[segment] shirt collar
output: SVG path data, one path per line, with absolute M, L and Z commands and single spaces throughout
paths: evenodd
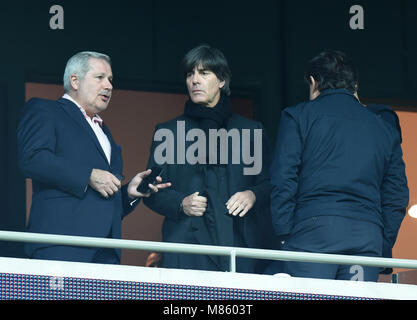
M 101 126 L 102 126 L 103 121 L 99 115 L 97 114 L 96 114 L 91 118 L 88 116 L 84 108 L 77 103 L 69 94 L 65 93 L 62 97 L 63 98 L 69 100 L 75 104 L 80 110 L 86 119 L 91 119 L 91 121 L 97 123 Z

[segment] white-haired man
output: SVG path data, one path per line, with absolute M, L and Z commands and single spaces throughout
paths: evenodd
M 56 101 L 35 98 L 28 101 L 24 108 L 18 127 L 18 139 L 19 165 L 25 176 L 32 179 L 33 193 L 28 231 L 33 232 L 98 237 L 121 238 L 121 219 L 135 208 L 140 198 L 148 196 L 159 189 L 168 187 L 169 183 L 161 183 L 151 186 L 151 192 L 146 194 L 139 193 L 136 189 L 145 177 L 150 174 L 150 170 L 138 173 L 127 185 L 121 185 L 123 165 L 120 146 L 116 144 L 110 132 L 98 114 L 107 108 L 111 99 L 113 77 L 110 58 L 106 54 L 85 51 L 76 54 L 68 60 L 64 74 L 64 96 Z M 120 250 L 41 244 L 26 244 L 26 253 L 30 258 L 120 264 Z

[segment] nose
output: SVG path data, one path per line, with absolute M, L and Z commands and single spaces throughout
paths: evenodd
M 110 90 L 114 89 L 113 88 L 113 87 L 112 83 L 110 79 L 106 78 L 105 87 L 105 89 Z
M 196 72 L 194 72 L 192 76 L 192 83 L 195 84 L 199 83 L 200 81 L 200 77 L 198 73 Z

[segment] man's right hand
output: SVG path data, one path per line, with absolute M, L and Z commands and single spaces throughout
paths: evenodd
M 121 181 L 117 178 L 111 173 L 107 171 L 99 169 L 93 169 L 90 178 L 89 182 L 89 186 L 91 187 L 103 196 L 103 197 L 108 198 L 114 194 L 120 189 L 121 185 Z
M 182 202 L 182 209 L 185 214 L 189 216 L 203 216 L 206 210 L 207 206 L 207 198 L 202 196 L 198 196 L 199 192 L 196 192 L 184 198 Z

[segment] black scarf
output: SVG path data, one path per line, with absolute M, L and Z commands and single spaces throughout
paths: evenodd
M 229 119 L 232 114 L 232 105 L 229 97 L 221 94 L 220 98 L 217 104 L 213 107 L 209 107 L 195 103 L 190 99 L 186 102 L 185 106 L 184 115 L 185 115 L 197 121 L 199 128 L 203 130 L 205 134 L 206 138 L 206 163 L 208 166 L 210 157 L 209 142 L 209 129 L 215 129 L 226 128 Z M 216 164 L 220 164 L 220 145 L 218 142 L 217 157 Z
M 228 120 L 232 114 L 232 105 L 229 97 L 225 96 L 222 94 L 219 101 L 215 107 L 208 107 L 195 103 L 190 99 L 186 102 L 185 106 L 184 115 L 188 116 L 198 121 L 200 129 L 204 130 L 208 137 L 208 129 L 215 129 L 226 128 Z
M 197 121 L 199 128 L 205 132 L 207 140 L 206 147 L 206 155 L 207 159 L 206 164 L 200 166 L 201 173 L 203 177 L 204 185 L 200 193 L 201 196 L 207 197 L 208 201 L 208 205 L 203 219 L 208 231 L 208 235 L 211 239 L 211 244 L 218 245 L 233 245 L 233 238 L 225 240 L 223 236 L 218 234 L 219 223 L 225 225 L 224 219 L 231 219 L 227 214 L 227 209 L 224 204 L 224 202 L 217 198 L 217 192 L 214 192 L 213 187 L 208 188 L 208 170 L 212 170 L 215 166 L 209 164 L 209 129 L 216 129 L 227 128 L 228 121 L 232 114 L 232 104 L 230 98 L 222 94 L 219 101 L 215 107 L 208 107 L 194 103 L 190 98 L 185 105 L 184 115 L 189 117 Z M 220 151 L 218 142 L 217 159 L 217 165 L 220 165 Z M 217 263 L 222 264 L 221 259 L 216 257 Z M 231 236 L 232 232 L 226 234 Z

